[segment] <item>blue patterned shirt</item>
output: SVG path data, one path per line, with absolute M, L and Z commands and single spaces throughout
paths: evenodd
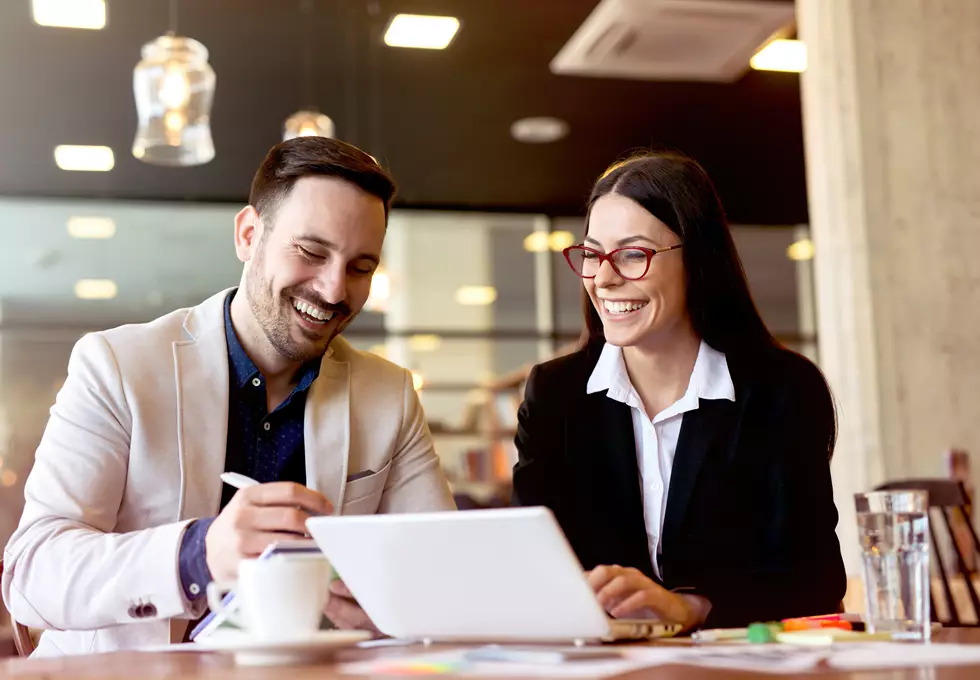
M 307 393 L 319 373 L 320 359 L 311 360 L 300 369 L 297 375 L 297 385 L 286 399 L 269 414 L 268 410 L 265 379 L 242 347 L 231 321 L 231 302 L 237 291 L 232 291 L 226 299 L 224 313 L 229 366 L 228 431 L 224 471 L 243 473 L 259 482 L 289 481 L 305 485 L 304 415 Z M 185 595 L 192 600 L 204 595 L 207 584 L 212 580 L 206 561 L 205 536 L 214 518 L 197 519 L 189 525 L 182 539 L 179 556 L 180 578 Z M 230 501 L 237 489 L 223 485 L 221 508 Z

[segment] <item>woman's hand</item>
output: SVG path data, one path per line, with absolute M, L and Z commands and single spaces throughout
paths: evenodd
M 701 596 L 673 593 L 659 585 L 635 568 L 627 568 L 616 565 L 601 565 L 586 574 L 600 605 L 612 616 L 618 618 L 656 618 L 669 623 L 681 624 L 685 631 L 705 621 L 711 606 L 709 601 Z
M 366 630 L 375 635 L 381 634 L 368 616 L 358 604 L 349 590 L 341 580 L 334 580 L 330 585 L 330 596 L 324 613 L 338 629 L 355 630 Z

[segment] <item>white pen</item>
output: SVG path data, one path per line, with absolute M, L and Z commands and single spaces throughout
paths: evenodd
M 236 488 L 241 489 L 258 485 L 259 482 L 245 475 L 234 472 L 225 472 L 220 475 L 220 479 L 225 483 Z
M 238 489 L 242 489 L 260 484 L 258 481 L 245 475 L 234 472 L 225 472 L 220 475 L 220 479 L 225 483 Z M 304 536 L 308 536 L 308 534 L 300 534 Z M 318 514 L 314 514 L 313 516 L 318 516 Z
M 245 475 L 234 472 L 225 472 L 220 475 L 220 479 L 225 483 L 238 489 L 242 489 L 261 484 L 258 481 Z M 311 513 L 311 516 L 319 516 L 319 513 Z

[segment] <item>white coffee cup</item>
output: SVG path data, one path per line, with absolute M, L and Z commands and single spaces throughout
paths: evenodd
M 212 582 L 207 589 L 208 604 L 212 612 L 217 613 L 228 609 L 221 601 L 228 591 L 234 590 L 237 609 L 230 609 L 226 612 L 229 619 L 257 639 L 274 641 L 302 639 L 311 636 L 319 629 L 323 613 L 328 600 L 331 571 L 328 561 L 320 555 L 278 555 L 263 560 L 247 559 L 240 562 L 238 580 L 235 584 Z

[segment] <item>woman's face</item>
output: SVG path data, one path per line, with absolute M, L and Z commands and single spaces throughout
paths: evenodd
M 659 335 L 664 337 L 689 323 L 686 295 L 686 277 L 681 250 L 672 250 L 654 255 L 645 276 L 637 280 L 627 280 L 614 270 L 609 261 L 602 262 L 594 279 L 583 279 L 586 290 L 602 320 L 606 341 L 616 346 L 625 347 L 655 342 Z M 611 192 L 594 202 L 590 215 L 588 233 L 584 245 L 605 254 L 626 247 L 642 247 L 659 251 L 681 243 L 679 236 L 635 201 Z M 623 253 L 625 265 L 629 267 L 630 253 Z M 632 261 L 639 261 L 638 253 L 633 252 Z

